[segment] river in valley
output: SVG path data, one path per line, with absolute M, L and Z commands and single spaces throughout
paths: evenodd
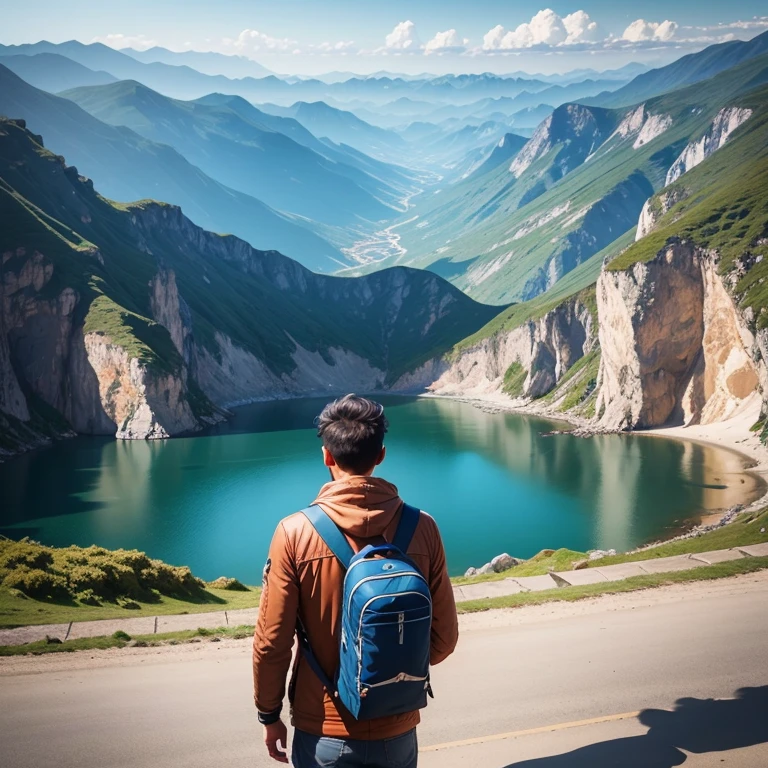
M 382 397 L 390 420 L 386 461 L 376 472 L 397 484 L 404 499 L 432 513 L 444 536 L 451 575 L 457 575 L 503 551 L 526 558 L 545 548 L 624 550 L 674 532 L 707 511 L 728 507 L 760 492 L 756 478 L 744 473 L 740 456 L 700 444 L 634 435 L 603 435 L 587 439 L 566 435 L 544 436 L 561 425 L 542 419 L 508 413 L 486 413 L 466 403 L 430 398 Z M 250 584 L 258 583 L 272 532 L 279 519 L 311 503 L 317 490 L 328 478 L 312 422 L 325 400 L 307 399 L 254 404 L 237 409 L 234 419 L 199 436 L 162 441 L 118 441 L 106 438 L 75 438 L 0 465 L 0 533 L 15 539 L 27 535 L 46 544 L 135 548 L 173 564 L 186 564 L 205 580 L 227 574 Z

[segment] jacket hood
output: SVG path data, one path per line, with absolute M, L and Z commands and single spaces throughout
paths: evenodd
M 368 538 L 382 535 L 399 511 L 403 503 L 399 496 L 396 486 L 380 478 L 364 476 L 355 476 L 330 482 L 322 486 L 314 503 L 320 505 L 338 527 L 348 534 L 359 538 Z

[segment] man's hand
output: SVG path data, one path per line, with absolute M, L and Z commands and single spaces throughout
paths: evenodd
M 264 740 L 270 757 L 279 762 L 288 763 L 288 758 L 285 751 L 287 748 L 287 727 L 281 720 L 272 724 L 264 726 Z M 279 743 L 283 750 L 278 747 Z

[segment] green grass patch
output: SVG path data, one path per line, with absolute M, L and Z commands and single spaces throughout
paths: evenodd
M 551 602 L 573 602 L 584 599 L 610 594 L 617 594 L 649 589 L 663 586 L 713 580 L 739 575 L 753 573 L 768 568 L 768 557 L 759 557 L 727 562 L 685 571 L 662 574 L 652 574 L 627 578 L 621 581 L 581 586 L 557 588 L 540 592 L 520 593 L 506 596 L 469 601 L 458 603 L 457 609 L 460 614 L 472 613 L 503 608 L 515 608 L 530 605 L 538 605 Z
M 509 366 L 504 375 L 502 388 L 505 393 L 512 397 L 519 397 L 523 395 L 524 384 L 527 377 L 527 372 L 520 362 L 515 361 Z
M 653 559 L 664 557 L 713 551 L 768 542 L 768 508 L 756 513 L 745 513 L 728 525 L 693 538 L 669 542 L 640 552 L 619 554 L 603 558 L 589 564 L 594 567 Z
M 562 548 L 557 550 L 544 550 L 533 557 L 512 568 L 502 572 L 470 577 L 455 577 L 450 580 L 455 585 L 469 584 L 501 580 L 508 578 L 527 576 L 545 575 L 551 571 L 571 570 L 572 564 L 587 557 L 586 553 Z
M 107 603 L 97 606 L 90 606 L 70 601 L 58 602 L 28 598 L 16 591 L 0 587 L 0 627 L 7 628 L 30 625 L 68 623 L 72 621 L 90 621 L 104 619 L 133 618 L 143 616 L 158 616 L 207 613 L 215 611 L 246 609 L 258 607 L 261 589 L 251 586 L 247 592 L 207 588 L 197 601 L 179 599 L 160 595 L 155 602 L 135 601 L 139 608 L 127 609 L 115 603 Z
M 252 635 L 254 630 L 253 625 L 241 625 L 234 627 L 200 628 L 194 630 L 186 630 L 148 635 L 138 635 L 132 638 L 125 633 L 119 631 L 110 636 L 77 639 L 60 642 L 49 639 L 20 645 L 0 646 L 0 656 L 41 655 L 53 653 L 62 653 L 89 650 L 104 650 L 114 648 L 126 648 L 131 642 L 134 647 L 143 647 L 181 644 L 205 640 L 212 641 L 224 639 L 243 639 Z

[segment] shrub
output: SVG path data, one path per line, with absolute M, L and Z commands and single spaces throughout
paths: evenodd
M 129 641 L 132 639 L 129 634 L 121 630 L 118 630 L 113 633 L 112 638 L 118 640 Z
M 249 591 L 248 587 L 244 585 L 237 579 L 222 576 L 206 584 L 210 588 L 235 591 Z
M 3 585 L 12 589 L 18 589 L 30 597 L 41 599 L 53 599 L 68 596 L 66 580 L 58 575 L 35 568 L 30 569 L 26 566 L 18 566 L 3 579 Z

